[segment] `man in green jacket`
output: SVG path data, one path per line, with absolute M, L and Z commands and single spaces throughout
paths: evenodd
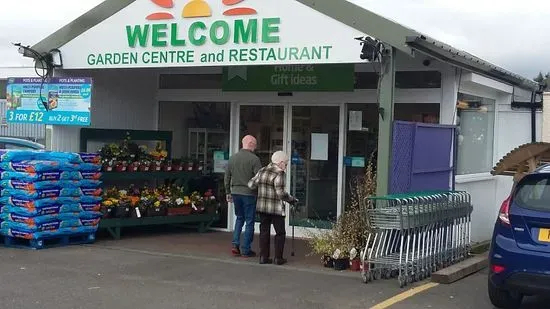
M 256 207 L 256 193 L 248 188 L 248 182 L 254 177 L 261 167 L 260 159 L 254 153 L 257 146 L 256 138 L 250 135 L 246 135 L 242 141 L 242 149 L 229 159 L 225 175 L 224 180 L 228 203 L 233 202 L 236 219 L 234 228 L 232 254 L 236 256 L 251 257 L 255 257 L 256 253 L 250 249 L 254 235 L 254 231 Z M 245 231 L 242 247 L 240 241 L 243 226 L 245 226 Z

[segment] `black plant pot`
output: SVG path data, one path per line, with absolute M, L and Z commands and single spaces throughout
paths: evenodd
M 138 206 L 136 207 L 131 207 L 131 214 L 130 214 L 132 218 L 139 218 L 146 217 L 147 215 L 147 208 L 146 208 L 142 206 Z M 139 211 L 139 217 L 138 214 L 138 209 Z
M 130 216 L 130 206 L 128 205 L 122 205 L 120 206 L 116 206 L 114 210 L 114 217 L 119 218 L 126 218 Z
M 323 259 L 323 266 L 327 268 L 334 268 L 334 261 L 332 257 L 328 256 L 324 256 Z
M 340 259 L 334 259 L 333 261 L 334 265 L 334 269 L 339 271 L 348 269 L 349 267 L 349 258 L 342 258 Z

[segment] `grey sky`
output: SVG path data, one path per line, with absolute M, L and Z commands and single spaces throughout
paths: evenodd
M 540 70 L 550 71 L 550 23 L 546 12 L 550 12 L 550 0 L 523 0 L 519 2 L 510 0 L 464 0 L 458 1 L 446 0 L 350 0 L 386 17 L 503 67 L 530 78 L 534 77 Z M 20 42 L 26 45 L 32 45 L 101 2 L 103 0 L 0 0 L 0 66 L 18 66 L 31 63 L 19 55 L 16 48 L 11 46 L 10 42 Z

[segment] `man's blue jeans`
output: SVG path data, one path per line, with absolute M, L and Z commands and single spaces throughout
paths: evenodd
M 256 203 L 256 196 L 239 195 L 235 194 L 232 196 L 235 212 L 236 219 L 233 236 L 233 245 L 238 248 L 240 248 L 243 255 L 246 255 L 250 253 L 252 241 L 253 241 L 255 221 Z M 240 240 L 243 227 L 245 225 L 245 231 L 242 246 Z

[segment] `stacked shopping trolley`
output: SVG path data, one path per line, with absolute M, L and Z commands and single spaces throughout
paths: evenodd
M 390 195 L 382 197 L 373 197 L 368 199 L 369 206 L 366 211 L 372 230 L 367 239 L 367 244 L 361 255 L 362 261 L 362 276 L 365 283 L 376 279 L 397 277 L 401 287 L 413 282 L 418 281 L 430 276 L 433 272 L 463 260 L 468 257 L 470 250 L 470 237 L 472 205 L 470 196 L 467 192 L 453 191 L 427 192 L 422 193 Z

